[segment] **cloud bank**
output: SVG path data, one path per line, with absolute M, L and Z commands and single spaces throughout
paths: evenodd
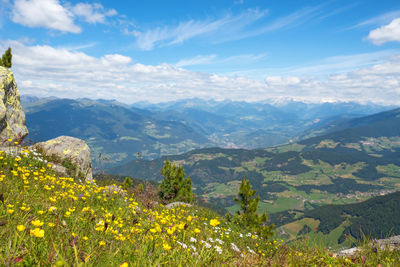
M 265 81 L 256 81 L 244 77 L 220 75 L 189 71 L 179 67 L 166 64 L 162 64 L 154 66 L 137 63 L 131 58 L 120 54 L 105 55 L 99 58 L 78 51 L 41 45 L 29 46 L 17 41 L 0 42 L 0 49 L 4 50 L 8 46 L 13 47 L 13 68 L 21 93 L 42 96 L 54 96 L 70 98 L 76 98 L 80 97 L 114 99 L 126 103 L 131 103 L 144 100 L 154 102 L 159 102 L 196 97 L 206 99 L 248 101 L 272 100 L 276 99 L 287 98 L 311 102 L 332 101 L 348 101 L 365 102 L 369 101 L 378 103 L 400 105 L 400 55 L 392 55 L 386 61 L 345 73 L 329 75 L 325 80 L 309 76 L 273 76 L 265 75 Z

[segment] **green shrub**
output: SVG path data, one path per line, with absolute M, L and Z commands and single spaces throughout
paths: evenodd
M 127 190 L 131 188 L 133 184 L 133 182 L 131 178 L 130 177 L 126 177 L 123 183 L 123 185 L 122 185 L 125 190 Z
M 11 48 L 9 47 L 2 56 L 0 60 L 0 66 L 6 67 L 7 68 L 11 68 L 12 64 L 12 57 Z
M 167 159 L 164 165 L 161 170 L 161 174 L 165 177 L 164 178 L 159 188 L 160 189 L 159 194 L 160 199 L 166 203 L 174 201 L 181 201 L 189 203 L 193 202 L 192 183 L 191 179 L 189 177 L 185 177 L 185 173 L 182 166 L 177 167 L 175 164 L 171 164 L 171 162 Z
M 245 228 L 247 228 L 251 231 L 256 232 L 265 238 L 270 238 L 273 234 L 273 225 L 267 226 L 265 224 L 268 218 L 266 213 L 259 215 L 257 211 L 260 198 L 259 195 L 255 197 L 256 191 L 252 189 L 250 182 L 243 177 L 241 184 L 238 191 L 238 195 L 234 200 L 239 204 L 241 208 L 238 212 L 233 218 L 236 223 Z

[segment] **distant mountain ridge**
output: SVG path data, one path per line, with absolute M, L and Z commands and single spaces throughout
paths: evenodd
M 131 104 L 149 110 L 165 119 L 180 121 L 190 126 L 199 132 L 207 136 L 218 146 L 228 148 L 263 148 L 311 137 L 322 134 L 329 130 L 331 124 L 335 125 L 350 119 L 360 117 L 390 109 L 395 107 L 387 107 L 374 104 L 342 103 L 322 103 L 318 104 L 289 101 L 277 103 L 258 102 L 254 103 L 227 101 L 218 101 L 198 99 L 188 99 L 156 104 L 144 103 Z
M 138 107 L 121 103 L 114 100 L 67 99 L 47 98 L 40 98 L 33 96 L 21 96 L 21 100 L 28 117 L 28 126 L 32 132 L 29 137 L 36 142 L 55 137 L 56 133 L 66 132 L 71 135 L 86 140 L 92 150 L 94 163 L 98 162 L 97 155 L 101 155 L 107 159 L 104 163 L 108 166 L 117 165 L 133 159 L 139 156 L 148 159 L 156 158 L 163 155 L 178 154 L 197 148 L 218 146 L 228 148 L 263 148 L 285 143 L 318 134 L 324 133 L 329 125 L 338 118 L 345 120 L 354 117 L 349 112 L 368 112 L 388 108 L 374 105 L 368 106 L 351 103 L 340 103 L 310 104 L 291 102 L 279 107 L 264 103 L 254 103 L 192 99 L 160 104 L 143 104 Z M 318 110 L 322 110 L 325 117 L 317 117 Z M 337 115 L 343 113 L 347 115 Z
M 91 148 L 94 162 L 98 162 L 97 156 L 101 153 L 103 157 L 109 158 L 103 163 L 114 162 L 120 162 L 137 157 L 138 153 L 142 156 L 156 157 L 162 155 L 165 151 L 177 153 L 181 153 L 191 149 L 201 147 L 208 143 L 208 139 L 180 122 L 157 120 L 150 116 L 148 111 L 130 108 L 118 103 L 103 103 L 98 101 L 86 100 L 56 99 L 34 103 L 24 106 L 27 118 L 27 125 L 30 132 L 29 138 L 38 141 L 50 139 L 62 134 L 80 138 L 85 140 Z

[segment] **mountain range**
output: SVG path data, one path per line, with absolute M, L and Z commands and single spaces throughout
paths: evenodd
M 197 99 L 159 104 L 137 103 L 129 106 L 112 100 L 66 99 L 49 98 L 43 99 L 22 96 L 22 101 L 27 118 L 27 125 L 30 132 L 29 137 L 35 141 L 50 139 L 60 135 L 69 135 L 84 139 L 90 145 L 95 165 L 105 168 L 107 173 L 155 181 L 162 180 L 160 170 L 166 158 L 184 167 L 185 171 L 192 179 L 195 192 L 203 202 L 234 212 L 239 208 L 233 200 L 242 177 L 249 179 L 261 198 L 259 212 L 267 211 L 271 222 L 277 224 L 281 238 L 292 240 L 304 235 L 329 245 L 334 245 L 360 238 L 360 232 L 354 229 L 360 225 L 370 234 L 380 238 L 375 228 L 368 226 L 362 218 L 369 218 L 373 212 L 363 214 L 354 212 L 368 199 L 367 205 L 379 205 L 374 196 L 389 194 L 400 189 L 400 109 L 373 105 L 362 105 L 354 103 L 334 103 L 312 104 L 292 102 L 274 104 L 260 103 L 203 101 Z M 333 213 L 336 220 L 329 219 Z
M 95 166 L 116 166 L 137 158 L 153 159 L 165 155 L 180 154 L 198 148 L 210 147 L 241 148 L 249 149 L 258 148 L 263 148 L 302 139 L 326 132 L 336 124 L 360 116 L 388 109 L 389 107 L 370 104 L 364 105 L 353 103 L 333 103 L 309 104 L 293 101 L 275 104 L 222 101 L 222 102 L 191 99 L 173 102 L 155 104 L 137 103 L 130 105 L 123 104 L 112 100 L 103 100 L 42 98 L 22 95 L 21 99 L 27 118 L 30 139 L 34 142 L 46 140 L 64 134 L 84 139 L 89 145 L 92 151 L 92 158 Z

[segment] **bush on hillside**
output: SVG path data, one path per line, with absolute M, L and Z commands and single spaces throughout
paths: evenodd
M 233 218 L 235 222 L 239 224 L 239 225 L 259 234 L 265 238 L 270 238 L 273 234 L 273 225 L 267 226 L 265 224 L 268 218 L 266 213 L 261 215 L 257 213 L 260 197 L 258 196 L 255 197 L 256 191 L 251 189 L 252 187 L 249 180 L 246 180 L 243 176 L 241 184 L 238 191 L 238 196 L 234 198 L 236 202 L 240 205 L 241 209 Z
M 161 174 L 165 177 L 164 178 L 159 188 L 160 189 L 159 194 L 160 199 L 166 203 L 174 201 L 180 201 L 184 202 L 189 203 L 193 202 L 192 183 L 191 179 L 188 177 L 184 177 L 186 176 L 184 170 L 182 166 L 177 167 L 175 164 L 171 164 L 171 162 L 167 159 L 164 165 L 161 170 Z

